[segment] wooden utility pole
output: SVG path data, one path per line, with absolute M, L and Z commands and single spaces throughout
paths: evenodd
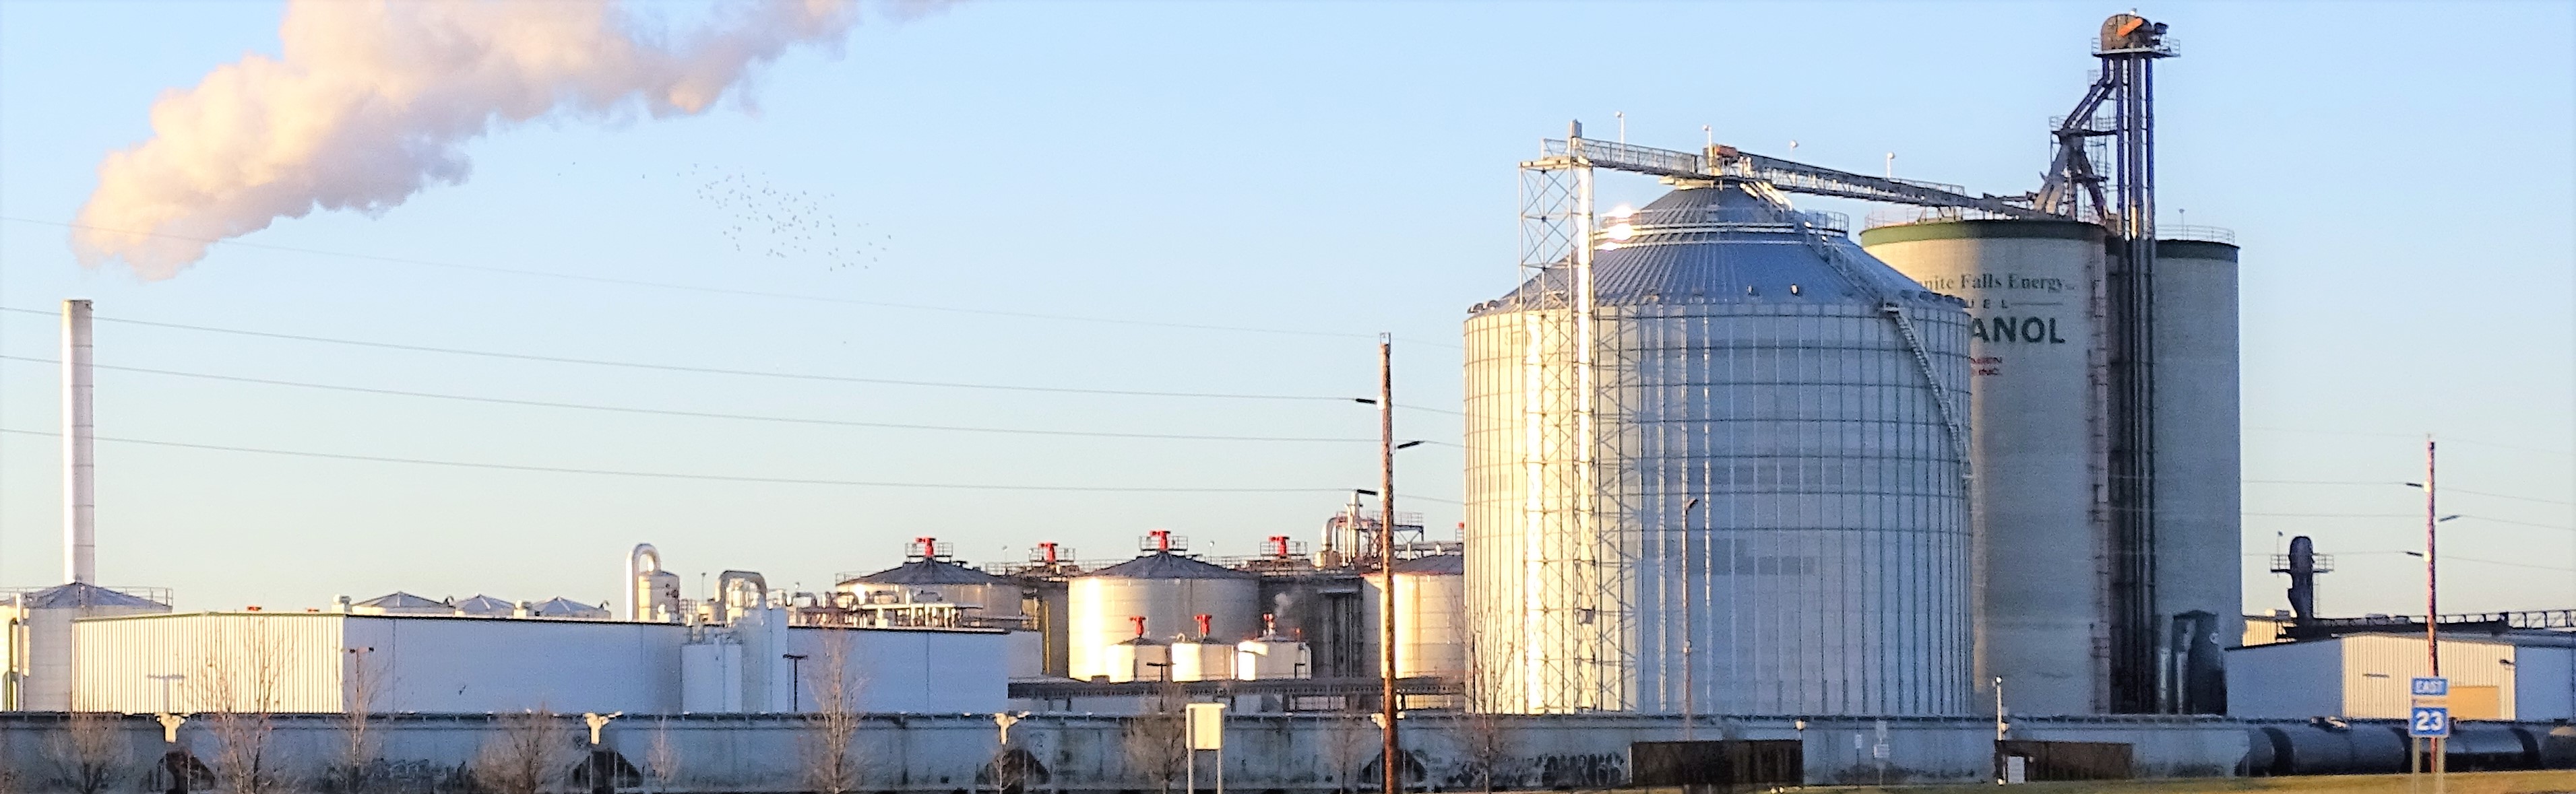
M 1392 420 L 1391 345 L 1390 336 L 1382 334 L 1379 346 L 1379 389 L 1377 397 L 1381 428 L 1380 477 L 1381 522 L 1378 540 L 1378 560 L 1383 581 L 1381 604 L 1382 686 L 1382 757 L 1384 794 L 1400 794 L 1403 763 L 1398 734 L 1399 706 L 1397 688 L 1396 584 L 1394 458 L 1395 445 Z

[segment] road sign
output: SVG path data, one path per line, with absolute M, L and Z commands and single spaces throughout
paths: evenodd
M 2447 697 L 2448 678 L 2440 677 L 2416 677 L 2411 679 L 2410 691 L 2413 696 L 2420 697 Z
M 1224 703 L 1191 703 L 1186 705 L 1188 742 L 1190 750 L 1222 750 L 1224 719 Z
M 2450 724 L 2449 711 L 2446 707 L 2431 707 L 2419 706 L 2411 709 L 2408 725 L 2410 737 L 2421 738 L 2447 738 L 2450 734 Z

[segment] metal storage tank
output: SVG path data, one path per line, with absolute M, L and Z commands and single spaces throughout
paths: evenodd
M 905 564 L 839 582 L 837 589 L 869 602 L 874 595 L 888 601 L 935 601 L 979 607 L 974 614 L 986 620 L 1018 622 L 1024 615 L 1023 588 L 1016 582 L 936 556 L 937 543 L 928 537 L 915 540 L 914 552 Z
M 1593 406 L 1580 411 L 1581 373 L 1561 374 L 1581 333 L 1565 307 L 1571 268 L 1557 265 L 1500 300 L 1474 307 L 1466 324 L 1468 485 L 1466 586 L 1471 618 L 1471 695 L 1478 709 L 1515 712 L 1619 711 L 1831 715 L 1940 715 L 1969 713 L 1970 613 L 1968 498 L 1964 481 L 1968 319 L 1957 300 L 1924 290 L 1858 249 L 1838 216 L 1794 211 L 1740 182 L 1678 188 L 1595 237 Z
M 0 643 L 7 645 L 0 659 L 8 663 L 0 669 L 0 710 L 65 711 L 73 709 L 76 656 L 75 621 L 100 617 L 169 613 L 166 591 L 142 591 L 153 596 L 143 596 L 81 582 L 74 582 L 16 595 L 0 603 Z
M 1400 561 L 1397 566 L 1397 618 L 1396 673 L 1398 677 L 1437 677 L 1457 679 L 1466 673 L 1464 556 L 1445 554 Z M 1376 621 L 1385 592 L 1381 575 L 1366 576 L 1362 614 L 1372 617 L 1368 624 L 1372 655 L 1379 660 L 1374 667 L 1383 671 L 1383 655 L 1374 651 L 1383 631 Z
M 1220 639 L 1251 637 L 1259 631 L 1259 583 L 1256 575 L 1215 565 L 1165 550 L 1158 551 L 1072 579 L 1069 585 L 1068 656 L 1070 678 L 1080 679 L 1116 674 L 1103 656 L 1111 647 L 1137 636 L 1129 618 L 1144 617 L 1146 637 L 1181 635 L 1195 628 L 1195 615 L 1210 615 L 1208 635 Z
M 1866 251 L 1930 289 L 1968 300 L 1970 321 L 1973 517 L 1980 601 L 1976 624 L 1978 704 L 1991 713 L 1993 677 L 2005 678 L 2011 712 L 2041 715 L 2098 713 L 2106 696 L 2106 661 L 2096 651 L 2105 634 L 2104 498 L 2101 292 L 2106 232 L 2098 224 L 2043 220 L 1945 220 L 1870 228 L 1859 236 Z M 2232 561 L 2237 542 L 2222 544 Z
M 2240 384 L 2238 322 L 2238 249 L 2223 230 L 2185 228 L 2168 230 L 2212 238 L 2205 240 L 2159 239 L 2153 286 L 2155 324 L 2153 368 L 2156 511 L 2154 521 L 2156 612 L 2168 634 L 2159 646 L 2172 655 L 2164 663 L 2168 710 L 2214 713 L 2226 712 L 2224 667 L 2217 651 L 2242 634 Z M 2184 631 L 2177 617 L 2200 612 L 2216 623 L 2201 629 L 2219 640 L 2172 636 Z

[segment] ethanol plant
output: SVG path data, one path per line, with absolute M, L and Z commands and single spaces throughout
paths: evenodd
M 2010 196 L 1810 166 L 1713 144 L 1694 154 L 1583 138 L 1579 124 L 1522 165 L 1522 284 L 1507 297 L 1472 308 L 1468 337 L 1468 578 L 1476 662 L 1495 671 L 1469 687 L 1484 707 L 1519 712 L 1616 711 L 1899 715 L 1993 713 L 1997 680 L 2019 688 L 2013 710 L 2034 714 L 2223 713 L 2222 639 L 2239 632 L 2235 247 L 2222 232 L 2163 238 L 2155 220 L 2152 64 L 2174 54 L 2159 23 L 2120 13 L 2101 27 L 2097 80 L 2053 131 L 2055 154 L 2039 190 Z M 1792 192 L 1912 207 L 1852 244 L 1845 224 L 1789 207 Z M 1601 171 L 1655 176 L 1679 189 L 1634 214 L 1598 211 L 1593 182 Z

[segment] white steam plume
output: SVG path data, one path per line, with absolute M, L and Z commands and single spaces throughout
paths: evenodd
M 471 169 L 461 145 L 482 134 L 557 112 L 592 120 L 643 113 L 656 118 L 705 112 L 753 69 L 802 44 L 837 50 L 858 15 L 854 0 L 736 0 L 714 4 L 709 21 L 697 30 L 651 32 L 614 0 L 290 0 L 281 28 L 282 58 L 254 54 L 216 69 L 193 89 L 167 91 L 150 110 L 154 138 L 105 158 L 98 188 L 80 211 L 70 244 L 84 266 L 120 258 L 146 279 L 166 279 L 204 256 L 209 241 L 242 235 L 318 209 L 384 212 L 432 183 L 461 183 Z

